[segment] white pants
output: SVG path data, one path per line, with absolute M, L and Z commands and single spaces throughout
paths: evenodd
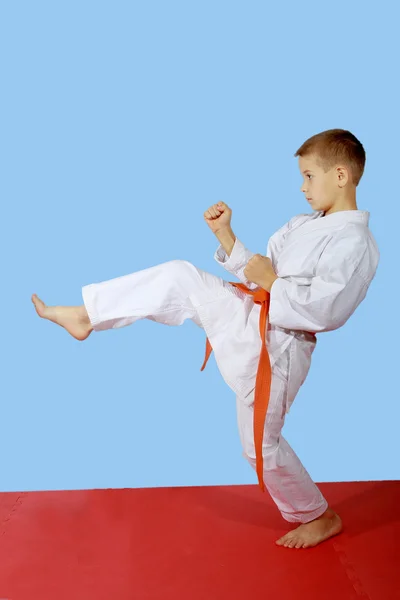
M 210 292 L 210 297 L 217 295 L 230 284 L 221 278 L 201 270 L 187 261 L 176 260 L 103 282 L 82 287 L 83 300 L 94 331 L 99 331 L 123 327 L 145 318 L 167 325 L 180 325 L 187 319 L 194 321 L 199 327 L 203 327 L 197 311 L 189 297 L 197 292 L 204 294 L 205 289 Z M 263 443 L 264 479 L 265 485 L 285 520 L 292 522 L 306 523 L 323 514 L 328 506 L 320 491 L 302 465 L 299 459 L 281 434 L 285 418 L 286 381 L 283 376 L 285 352 L 272 369 L 271 393 L 267 412 Z M 245 457 L 255 470 L 255 455 L 253 425 L 253 414 L 254 392 L 245 398 L 236 397 L 239 433 Z

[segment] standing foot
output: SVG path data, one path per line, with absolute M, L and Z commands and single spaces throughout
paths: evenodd
M 342 519 L 332 509 L 328 508 L 320 517 L 308 523 L 302 524 L 276 541 L 277 545 L 298 549 L 303 548 L 313 547 L 333 536 L 338 534 L 343 530 Z
M 37 313 L 40 317 L 51 321 L 61 326 L 65 329 L 76 339 L 80 341 L 87 339 L 93 330 L 88 316 L 84 306 L 75 306 L 71 307 L 67 306 L 61 306 L 49 307 L 45 305 L 43 301 L 39 299 L 37 295 L 33 294 L 31 299 L 35 307 Z

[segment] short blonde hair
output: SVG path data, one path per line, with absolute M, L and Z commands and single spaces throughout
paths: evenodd
M 350 131 L 341 129 L 330 129 L 314 135 L 305 141 L 294 155 L 303 157 L 315 155 L 317 164 L 326 172 L 338 164 L 343 164 L 349 168 L 352 178 L 353 184 L 357 186 L 363 174 L 365 165 L 366 157 L 365 151 L 361 143 Z

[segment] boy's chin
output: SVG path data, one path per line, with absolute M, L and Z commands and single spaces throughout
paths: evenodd
M 314 201 L 310 203 L 310 206 L 312 210 L 317 212 L 322 211 L 324 210 L 322 206 L 317 202 Z

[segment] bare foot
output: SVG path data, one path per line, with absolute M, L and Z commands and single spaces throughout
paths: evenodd
M 341 518 L 332 509 L 328 508 L 320 517 L 308 523 L 302 524 L 276 541 L 277 545 L 293 548 L 306 548 L 315 546 L 331 537 L 340 533 L 343 528 Z
M 33 294 L 31 299 L 36 309 L 37 314 L 42 318 L 47 319 L 63 327 L 76 339 L 80 341 L 87 339 L 87 338 L 93 330 L 86 312 L 85 308 L 80 306 L 62 306 L 48 307 L 40 300 L 36 294 Z

